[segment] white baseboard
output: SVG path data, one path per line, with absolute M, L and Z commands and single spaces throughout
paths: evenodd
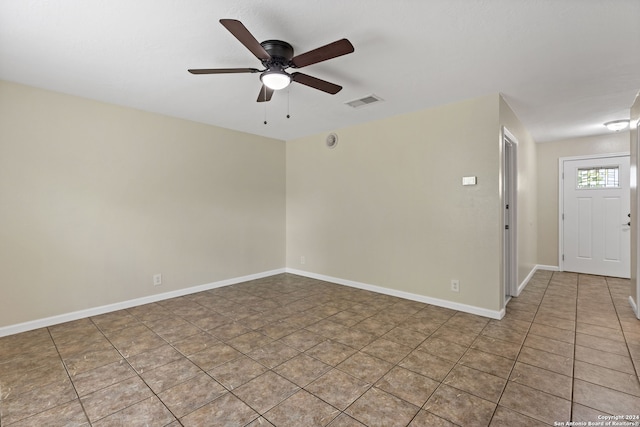
M 485 309 L 480 307 L 425 296 L 350 280 L 333 277 L 290 268 L 283 268 L 219 281 L 149 296 L 63 314 L 12 325 L 0 327 L 0 337 L 6 336 L 93 316 L 186 295 L 284 273 L 289 273 L 365 290 L 456 310 L 495 319 L 501 319 L 506 314 L 504 309 L 498 311 Z M 523 282 L 519 285 L 518 294 L 522 291 L 538 269 L 543 270 L 559 271 L 557 266 L 536 265 Z M 631 297 L 630 302 L 637 316 L 638 310 Z
M 479 307 L 425 296 L 397 290 L 344 279 L 309 272 L 295 269 L 287 268 L 285 272 L 311 278 L 374 292 L 429 304 L 490 318 L 495 319 L 502 319 L 506 313 L 504 309 L 498 311 L 490 310 Z
M 513 296 L 518 297 L 524 289 L 533 276 L 537 270 L 538 268 L 537 264 L 529 273 L 523 281 L 519 284 L 516 295 Z
M 542 265 L 536 265 L 535 269 L 538 270 L 558 271 L 560 271 L 559 267 L 558 266 Z
M 163 293 L 148 296 L 111 304 L 77 311 L 35 320 L 3 327 L 0 327 L 0 337 L 11 335 L 40 328 L 45 327 L 93 316 L 155 302 L 191 294 L 217 288 L 285 273 L 285 268 L 274 270 L 233 278 Z
M 559 271 L 559 268 L 557 266 L 541 265 L 535 265 L 528 275 L 527 276 L 518 287 L 517 291 L 517 295 L 515 295 L 515 297 L 519 296 L 526 286 L 531 279 L 538 270 L 555 271 Z
M 636 318 L 640 319 L 640 314 L 638 310 L 638 307 L 635 302 L 632 296 L 629 296 L 629 302 L 632 308 L 632 309 L 636 316 Z

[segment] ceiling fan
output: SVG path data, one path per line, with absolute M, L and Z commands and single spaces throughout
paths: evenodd
M 292 81 L 332 94 L 338 93 L 343 87 L 297 71 L 290 74 L 285 71 L 289 68 L 300 68 L 354 52 L 354 46 L 345 38 L 299 55 L 294 56 L 293 48 L 289 43 L 279 40 L 267 40 L 259 43 L 240 21 L 232 19 L 221 19 L 220 23 L 260 60 L 265 69 L 249 68 L 188 69 L 193 74 L 261 73 L 260 77 L 262 86 L 256 102 L 270 101 L 274 91 L 286 88 Z

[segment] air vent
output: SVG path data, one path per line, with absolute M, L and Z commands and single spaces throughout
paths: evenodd
M 365 97 L 348 102 L 345 104 L 353 108 L 358 108 L 375 103 L 382 101 L 384 101 L 379 97 L 373 94 L 372 94 Z

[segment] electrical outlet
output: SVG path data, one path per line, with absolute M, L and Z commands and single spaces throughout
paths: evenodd
M 459 280 L 453 279 L 451 281 L 451 291 L 455 292 L 459 292 Z
M 305 263 L 306 265 L 306 258 L 305 256 L 301 256 L 300 259 L 300 264 L 304 265 Z
M 154 286 L 158 286 L 162 284 L 162 275 L 160 274 L 157 274 L 153 275 L 153 284 Z

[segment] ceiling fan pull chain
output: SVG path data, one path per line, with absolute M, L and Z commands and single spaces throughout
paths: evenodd
M 264 102 L 264 124 L 267 125 L 267 104 L 268 103 Z M 266 86 L 263 86 L 265 98 L 266 98 Z
M 287 92 L 287 113 L 286 118 L 289 119 L 290 117 L 290 89 L 288 89 Z

